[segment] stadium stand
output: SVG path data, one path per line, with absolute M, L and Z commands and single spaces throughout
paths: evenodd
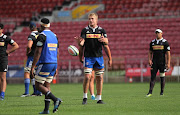
M 16 26 L 18 26 L 22 24 L 22 22 L 29 22 L 33 16 L 33 15 L 42 13 L 46 13 L 45 14 L 53 11 L 53 8 L 58 5 L 62 5 L 62 4 L 64 0 L 0 0 L 1 5 L 0 10 L 0 16 L 1 20 L 0 21 L 4 23 L 12 23 Z
M 163 30 L 164 34 L 164 38 L 168 40 L 171 46 L 172 52 L 172 56 L 179 56 L 180 54 L 179 50 L 180 46 L 175 45 L 180 42 L 176 36 L 179 36 L 180 34 L 178 31 L 180 27 L 178 26 L 180 22 L 180 18 L 171 18 L 169 19 L 148 19 L 126 20 L 109 20 L 99 21 L 99 25 L 102 25 L 103 28 L 105 28 L 108 34 L 109 41 L 109 45 L 111 49 L 112 55 L 115 58 L 119 57 L 123 57 L 127 59 L 131 58 L 135 58 L 136 60 L 131 62 L 127 62 L 127 64 L 134 66 L 134 65 L 139 66 L 139 62 L 138 58 L 147 58 L 147 55 L 150 41 L 155 38 L 154 30 L 157 28 L 161 28 Z M 73 57 L 69 55 L 67 51 L 67 47 L 70 45 L 76 45 L 76 43 L 74 39 L 74 37 L 79 35 L 81 31 L 81 29 L 87 25 L 87 21 L 77 22 L 62 22 L 55 23 L 55 22 L 51 24 L 51 29 L 56 33 L 59 38 L 60 46 L 60 59 L 68 59 L 66 60 L 74 59 L 78 59 L 78 57 Z M 30 31 L 29 32 L 28 28 L 24 28 L 21 33 L 17 32 L 16 31 L 12 37 L 12 38 L 16 40 L 22 48 L 24 50 L 18 51 L 16 52 L 21 55 L 23 60 L 25 56 L 26 39 Z M 19 52 L 23 52 L 22 54 Z M 72 66 L 74 66 L 73 63 Z M 68 33 L 71 32 L 70 34 Z
M 114 61 L 112 69 L 116 69 L 128 67 L 140 67 L 138 58 L 147 58 L 147 55 L 150 41 L 155 38 L 154 30 L 158 28 L 162 29 L 164 33 L 164 38 L 168 40 L 171 46 L 171 52 L 172 56 L 180 56 L 180 47 L 177 45 L 180 41 L 177 36 L 180 36 L 179 29 L 180 31 L 180 23 L 179 10 L 180 3 L 176 0 L 81 0 L 81 2 L 76 2 L 73 6 L 66 10 L 72 9 L 79 5 L 88 4 L 105 4 L 105 10 L 97 12 L 100 18 L 99 25 L 103 27 L 107 32 L 109 40 L 109 46 L 110 46 L 113 58 L 123 58 L 126 66 L 123 65 L 119 62 Z M 44 12 L 52 12 L 55 7 L 59 5 L 63 5 L 64 0 L 45 0 L 46 2 L 41 1 L 43 0 L 7 0 L 9 1 L 0 0 L 2 6 L 0 9 L 0 21 L 6 23 L 6 31 L 11 32 L 25 20 L 30 21 L 31 18 L 34 11 L 39 13 Z M 74 21 L 70 22 L 51 22 L 51 28 L 57 35 L 59 39 L 60 45 L 60 59 L 75 60 L 79 58 L 68 55 L 67 48 L 70 45 L 76 45 L 74 37 L 79 35 L 82 29 L 87 25 L 88 21 Z M 25 54 L 27 39 L 27 37 L 30 31 L 27 27 L 23 27 L 23 30 L 20 32 L 15 32 L 12 37 L 19 44 L 20 48 L 14 53 L 13 57 L 9 57 L 10 60 L 16 59 L 19 60 L 25 60 L 26 58 Z M 78 63 L 73 62 L 72 64 L 73 68 L 81 67 L 82 65 L 80 62 Z M 68 63 L 61 62 L 60 68 L 68 68 Z M 145 61 L 143 67 L 147 67 L 147 63 Z

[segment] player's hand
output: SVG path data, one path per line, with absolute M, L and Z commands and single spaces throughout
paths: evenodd
M 108 38 L 104 38 L 103 34 L 98 40 L 100 42 L 104 42 L 102 43 L 108 44 Z
M 153 62 L 152 64 L 152 60 L 149 60 L 149 66 L 152 66 Z
M 167 70 L 171 69 L 170 68 L 170 64 L 167 64 L 166 67 Z
M 32 67 L 30 73 L 30 78 L 33 79 L 34 77 L 34 67 Z
M 81 57 L 79 60 L 82 64 L 84 61 Z
M 74 37 L 76 41 L 79 46 L 83 46 L 85 41 L 82 37 L 78 36 Z
M 56 71 L 54 75 L 54 77 L 56 77 L 58 73 L 58 69 L 56 69 Z
M 109 67 L 113 66 L 112 65 L 112 59 L 107 61 L 109 62 L 108 63 Z
M 6 50 L 7 55 L 10 56 L 10 52 Z

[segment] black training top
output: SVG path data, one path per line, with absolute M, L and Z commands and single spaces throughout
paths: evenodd
M 84 44 L 85 48 L 84 53 L 84 57 L 99 57 L 103 56 L 102 51 L 102 46 L 105 44 L 103 43 L 98 41 L 98 39 L 103 35 L 106 39 L 107 35 L 104 29 L 99 26 L 95 28 L 93 28 L 89 26 L 88 26 L 84 28 L 81 33 L 81 37 L 85 39 L 85 43 Z
M 32 40 L 33 42 L 31 49 L 31 52 L 27 55 L 30 56 L 34 56 L 34 53 L 36 48 L 38 33 L 39 35 L 38 31 L 32 31 L 30 35 L 28 37 L 28 41 Z
M 162 38 L 162 39 L 159 40 L 155 39 L 151 41 L 150 46 L 150 51 L 154 52 L 153 53 L 153 62 L 160 64 L 165 64 L 165 55 L 167 51 L 170 51 L 170 47 L 168 42 L 166 41 L 168 40 L 166 40 Z
M 2 60 L 7 61 L 8 59 L 8 54 L 6 52 L 8 44 L 12 45 L 14 42 L 14 40 L 13 40 L 9 37 L 3 34 L 0 36 L 0 60 Z

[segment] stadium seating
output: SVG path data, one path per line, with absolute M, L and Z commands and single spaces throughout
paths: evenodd
M 0 0 L 1 7 L 0 8 L 0 18 L 1 18 L 0 22 L 6 24 L 13 23 L 15 27 L 16 26 L 20 26 L 22 22 L 29 22 L 31 19 L 36 13 L 39 14 L 42 12 L 52 12 L 53 8 L 57 5 L 62 5 L 62 4 L 64 0 Z M 9 28 L 4 32 L 13 32 L 14 28 Z
M 139 58 L 145 58 L 144 66 L 146 67 L 147 65 L 147 57 L 149 46 L 150 41 L 154 39 L 156 37 L 154 32 L 156 28 L 159 28 L 163 30 L 164 34 L 164 38 L 168 40 L 171 46 L 171 52 L 172 56 L 179 56 L 180 54 L 179 49 L 180 51 L 180 47 L 176 45 L 180 42 L 180 40 L 178 37 L 180 34 L 178 31 L 180 30 L 179 24 L 180 22 L 180 18 L 164 18 L 160 19 L 147 19 L 125 20 L 101 20 L 99 21 L 99 25 L 103 27 L 106 31 L 108 35 L 109 40 L 109 44 L 113 58 L 123 58 L 125 59 L 125 63 L 127 63 L 127 67 L 139 67 L 140 63 Z M 86 26 L 88 22 L 86 21 L 76 21 L 74 22 L 52 22 L 51 25 L 51 30 L 55 32 L 57 35 L 59 40 L 60 46 L 60 60 L 78 60 L 78 56 L 72 56 L 67 52 L 67 48 L 69 45 L 73 45 L 77 46 L 76 42 L 74 39 L 75 36 L 79 36 L 82 29 Z M 18 59 L 25 60 L 26 58 L 25 54 L 27 39 L 27 37 L 30 32 L 28 28 L 24 27 L 22 31 L 23 32 L 15 32 L 13 36 L 12 37 L 20 46 L 20 50 L 15 51 L 18 55 Z M 75 68 L 75 66 L 80 66 L 83 64 L 79 63 L 75 63 L 77 64 L 72 63 L 73 68 Z M 121 64 L 115 63 L 114 66 L 116 66 L 115 68 L 120 68 Z M 61 67 L 59 68 L 66 68 L 67 64 L 63 64 L 59 66 Z M 105 52 L 104 55 L 105 57 Z
M 103 11 L 99 11 L 98 13 L 100 18 L 127 18 L 140 17 L 157 16 L 155 17 L 164 16 L 164 17 L 171 16 L 175 16 L 179 15 L 179 8 L 180 4 L 178 0 L 81 0 L 80 5 L 87 4 L 104 4 L 105 6 L 105 10 Z
M 141 58 L 147 59 L 148 50 L 150 41 L 155 38 L 154 30 L 158 28 L 162 29 L 164 33 L 164 38 L 168 40 L 171 46 L 171 52 L 172 56 L 180 56 L 180 51 L 179 53 L 180 47 L 176 45 L 180 42 L 179 34 L 180 26 L 179 10 L 180 3 L 176 0 L 113 0 L 81 0 L 81 3 L 76 3 L 69 9 L 73 9 L 76 5 L 91 4 L 105 4 L 105 10 L 97 12 L 100 19 L 98 23 L 105 29 L 108 35 L 109 40 L 109 44 L 113 58 L 123 58 L 126 66 L 116 62 L 114 60 L 112 69 L 116 69 L 124 67 L 139 67 L 140 63 L 138 59 Z M 5 31 L 13 32 L 14 28 L 27 18 L 29 19 L 32 15 L 32 11 L 38 11 L 36 12 L 47 11 L 51 11 L 55 5 L 63 5 L 63 0 L 13 0 L 6 1 L 0 0 L 3 6 L 0 9 L 0 17 L 2 17 L 0 21 L 6 23 L 6 27 Z M 74 21 L 70 22 L 51 22 L 51 30 L 56 33 L 59 39 L 60 47 L 60 60 L 64 59 L 69 60 L 78 60 L 78 57 L 70 56 L 68 52 L 67 53 L 67 48 L 69 45 L 73 45 L 77 46 L 74 37 L 79 36 L 81 31 L 89 23 L 86 21 Z M 13 56 L 18 60 L 26 60 L 25 51 L 26 51 L 27 37 L 31 31 L 25 26 L 21 32 L 15 32 L 12 37 L 19 45 L 20 49 L 14 52 Z M 83 65 L 80 63 L 76 63 L 72 63 L 73 69 Z M 68 63 L 62 63 L 59 68 L 68 68 Z M 147 65 L 147 60 L 144 60 L 143 65 L 145 68 Z M 14 60 L 10 55 L 9 60 Z M 30 3 L 32 8 L 28 7 Z M 7 9 L 3 11 L 2 9 Z M 103 55 L 105 56 L 105 52 Z M 15 22 L 17 23 L 10 23 Z

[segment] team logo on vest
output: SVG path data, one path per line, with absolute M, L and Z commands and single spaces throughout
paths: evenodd
M 86 34 L 86 38 L 100 38 L 101 36 L 101 34 Z

